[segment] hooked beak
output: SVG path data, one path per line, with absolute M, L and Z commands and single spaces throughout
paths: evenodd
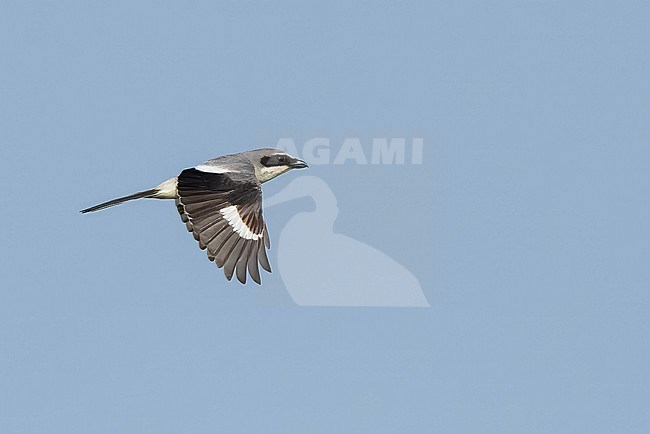
M 301 160 L 297 159 L 294 160 L 294 161 L 289 164 L 289 167 L 293 169 L 309 168 L 308 164 Z

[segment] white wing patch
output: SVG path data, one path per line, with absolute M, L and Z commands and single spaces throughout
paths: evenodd
M 200 171 L 204 172 L 220 174 L 226 173 L 230 173 L 237 172 L 220 166 L 204 164 L 201 164 L 195 167 L 195 168 Z
M 236 206 L 230 206 L 220 210 L 220 212 L 228 222 L 235 232 L 237 232 L 239 236 L 245 239 L 251 239 L 255 241 L 262 238 L 263 234 L 262 233 L 258 234 L 253 233 L 243 221 L 238 211 Z

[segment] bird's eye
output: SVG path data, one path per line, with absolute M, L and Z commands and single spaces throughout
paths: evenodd
M 283 163 L 287 160 L 286 159 L 284 156 L 279 156 L 278 158 L 278 162 Z

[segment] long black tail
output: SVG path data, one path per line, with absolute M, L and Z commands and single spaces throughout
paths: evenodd
M 136 199 L 151 197 L 158 191 L 155 189 L 148 190 L 136 193 L 123 197 L 111 200 L 89 208 L 79 211 L 83 214 L 100 210 L 114 206 L 122 203 L 128 201 Z

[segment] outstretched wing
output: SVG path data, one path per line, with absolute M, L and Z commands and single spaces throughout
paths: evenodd
M 208 258 L 216 263 L 219 268 L 223 267 L 226 277 L 229 281 L 235 273 L 240 283 L 246 283 L 247 270 L 253 280 L 261 284 L 258 262 L 266 271 L 272 272 L 265 249 L 270 248 L 270 242 L 262 211 L 262 189 L 252 174 L 203 165 L 196 168 L 186 169 L 179 175 L 177 184 L 178 196 L 176 202 L 178 210 L 188 229 L 199 243 L 200 248 L 207 250 Z M 209 171 L 198 170 L 202 168 Z

